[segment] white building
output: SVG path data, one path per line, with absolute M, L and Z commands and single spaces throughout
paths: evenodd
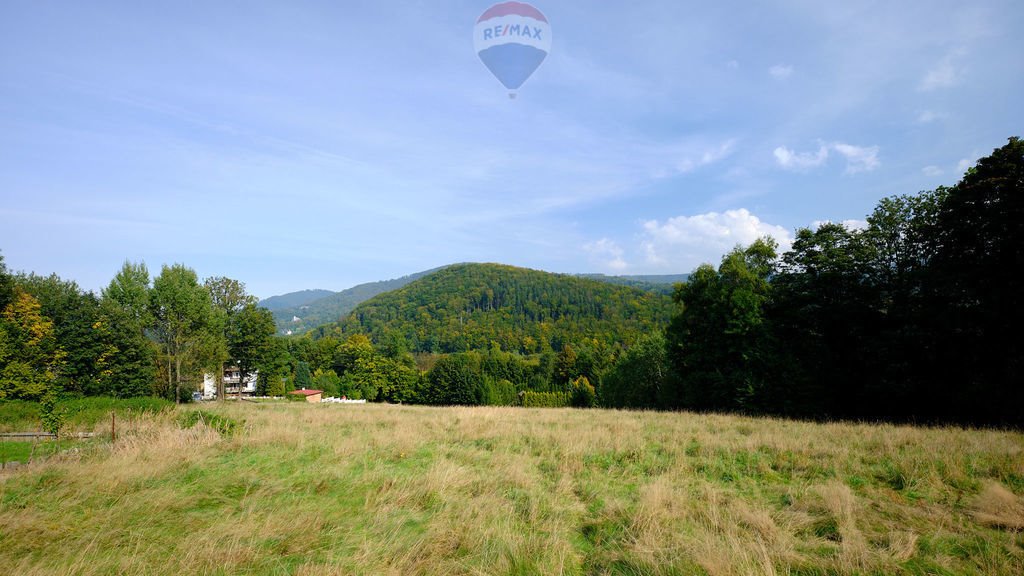
M 242 383 L 238 366 L 226 366 L 224 369 L 224 384 L 226 397 L 238 396 L 240 384 L 242 397 L 255 395 L 258 372 L 254 370 Z M 213 374 L 204 374 L 203 395 L 204 399 L 211 399 L 216 398 L 217 390 L 217 384 L 216 379 Z

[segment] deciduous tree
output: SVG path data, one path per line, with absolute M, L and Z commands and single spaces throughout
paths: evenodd
M 158 351 L 153 341 L 147 337 L 147 331 L 152 331 L 153 321 L 150 306 L 150 278 L 146 264 L 126 261 L 102 293 L 100 305 L 100 317 L 95 326 L 105 347 L 98 360 L 99 388 L 104 393 L 117 397 L 143 396 L 154 392 L 157 381 L 156 358 Z
M 0 331 L 3 335 L 0 339 L 0 357 L 0 390 L 0 398 L 16 398 L 36 400 L 48 392 L 56 391 L 59 385 L 58 376 L 63 368 L 65 354 L 57 339 L 52 321 L 42 315 L 40 303 L 30 293 L 15 287 L 12 299 L 0 314 Z
M 243 282 L 225 277 L 211 277 L 204 281 L 205 288 L 209 291 L 212 304 L 216 314 L 220 316 L 220 324 L 222 338 L 227 344 L 219 349 L 222 353 L 219 364 L 214 371 L 218 400 L 224 400 L 225 395 L 223 378 L 224 368 L 223 363 L 231 358 L 233 354 L 232 338 L 234 334 L 234 316 L 246 307 L 257 303 L 256 298 L 247 294 Z M 240 382 L 237 395 L 241 398 L 243 385 L 249 373 L 242 373 L 240 365 Z M 214 361 L 215 366 L 219 363 Z
M 200 284 L 194 271 L 180 264 L 163 267 L 160 275 L 154 279 L 150 309 L 155 323 L 154 334 L 161 346 L 167 363 L 168 389 L 176 402 L 180 402 L 182 390 L 187 388 L 191 391 L 202 374 L 203 365 L 203 344 L 212 329 L 212 303 L 209 291 Z
M 761 238 L 746 248 L 738 247 L 725 256 L 717 271 L 709 265 L 702 265 L 691 276 L 689 281 L 678 286 L 674 296 L 682 311 L 672 320 L 667 332 L 669 357 L 678 375 L 677 388 L 667 395 L 672 405 L 701 410 L 752 410 L 763 398 L 765 390 L 764 367 L 768 354 L 768 339 L 764 322 L 764 306 L 770 294 L 769 279 L 774 271 L 776 242 L 770 238 Z

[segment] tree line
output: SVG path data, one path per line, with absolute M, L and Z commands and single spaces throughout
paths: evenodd
M 1024 142 L 1014 138 L 977 163 L 956 186 L 880 200 L 862 230 L 831 223 L 798 231 L 791 249 L 779 256 L 776 243 L 767 237 L 726 254 L 717 268 L 703 264 L 673 294 L 678 310 L 663 334 L 654 334 L 624 354 L 603 380 L 602 399 L 609 406 L 728 411 L 809 417 L 1009 425 L 1024 425 L 1024 337 L 1021 332 L 1024 258 Z
M 244 378 L 263 364 L 273 346 L 274 323 L 269 312 L 259 307 L 240 281 L 215 276 L 200 283 L 194 271 L 181 264 L 164 266 L 152 282 L 145 264 L 127 262 L 98 296 L 54 275 L 11 274 L 0 258 L 0 399 L 38 400 L 50 394 L 126 397 L 153 395 L 179 401 L 191 399 L 191 393 L 201 387 L 204 374 L 213 374 L 218 381 L 218 396 L 224 397 L 223 370 L 225 363 L 236 363 Z
M 162 397 L 179 402 L 190 401 L 194 392 L 202 388 L 205 374 L 216 377 L 218 399 L 226 396 L 222 372 L 226 364 L 236 365 L 243 381 L 255 373 L 257 396 L 280 396 L 299 388 L 324 390 L 327 395 L 374 401 L 434 404 L 594 405 L 597 399 L 593 385 L 615 357 L 615 338 L 586 338 L 535 354 L 504 351 L 494 340 L 489 348 L 449 354 L 416 351 L 400 331 L 286 338 L 275 336 L 273 318 L 237 280 L 214 276 L 201 282 L 194 271 L 181 263 L 162 267 L 160 274 L 151 279 L 145 264 L 126 262 L 99 296 L 55 275 L 45 276 L 8 272 L 0 254 L 0 400 L 42 400 L 50 396 Z
M 401 334 L 389 333 L 375 344 L 366 334 L 355 334 L 342 338 L 327 336 L 316 339 L 303 337 L 280 339 L 280 369 L 269 369 L 267 374 L 278 374 L 258 383 L 258 394 L 278 395 L 284 391 L 301 387 L 322 390 L 330 396 L 379 401 L 440 405 L 498 405 L 593 406 L 597 404 L 596 390 L 593 384 L 612 363 L 614 356 L 612 348 L 595 339 L 584 339 L 574 344 L 568 344 L 559 352 L 526 355 L 502 350 L 496 343 L 487 349 L 447 354 L 413 353 Z

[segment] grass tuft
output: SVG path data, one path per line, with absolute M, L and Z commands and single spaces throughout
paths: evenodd
M 181 411 L 178 416 L 177 421 L 182 428 L 191 428 L 199 424 L 201 424 L 216 431 L 223 436 L 231 436 L 241 427 L 243 423 L 231 417 L 205 410 L 196 409 Z
M 1024 530 L 1024 501 L 1019 497 L 997 482 L 990 481 L 975 499 L 973 504 L 972 511 L 975 519 L 986 525 L 998 528 L 1012 530 Z

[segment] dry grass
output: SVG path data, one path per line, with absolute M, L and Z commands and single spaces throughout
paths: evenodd
M 12 574 L 664 574 L 1023 574 L 1024 566 L 1024 435 L 1012 432 L 810 423 L 711 415 L 501 408 L 454 408 L 229 404 L 213 410 L 245 422 L 244 432 L 228 438 L 202 426 L 182 431 L 171 414 L 128 421 L 117 444 L 102 443 L 0 476 L 0 567 Z
M 977 520 L 987 525 L 999 528 L 1006 528 L 1016 530 L 1024 530 L 1024 501 L 1000 484 L 995 482 L 986 482 L 986 486 L 976 499 L 974 506 L 974 515 Z

